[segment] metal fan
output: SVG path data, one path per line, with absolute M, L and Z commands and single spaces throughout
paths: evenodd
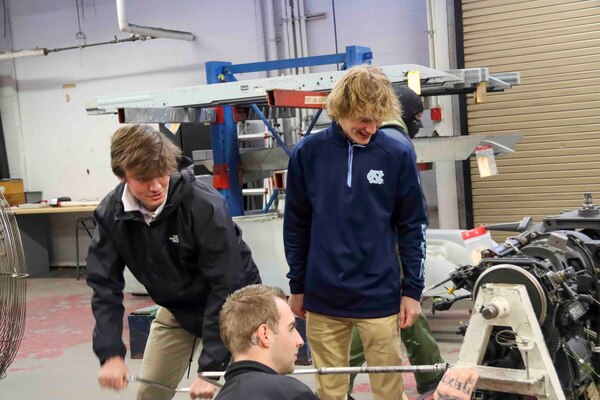
M 3 195 L 0 193 L 0 379 L 5 377 L 7 369 L 14 359 L 21 342 L 24 336 L 25 320 L 26 280 L 27 276 L 25 259 L 20 235 L 15 216 Z

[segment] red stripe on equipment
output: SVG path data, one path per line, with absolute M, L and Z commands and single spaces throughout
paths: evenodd
M 274 89 L 267 91 L 267 101 L 270 106 L 299 108 L 324 109 L 328 93 L 310 91 L 292 90 Z
M 417 163 L 418 169 L 419 171 L 423 171 L 430 170 L 433 168 L 433 163 L 429 162 L 424 162 L 426 163 Z
M 219 164 L 213 166 L 213 185 L 215 189 L 228 189 L 230 188 L 228 172 L 227 164 Z
M 487 231 L 484 226 L 480 226 L 480 227 L 469 230 L 461 233 L 463 240 L 466 240 L 481 236 L 486 234 L 488 232 Z

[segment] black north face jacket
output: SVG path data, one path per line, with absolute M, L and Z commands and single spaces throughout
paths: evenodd
M 96 323 L 93 336 L 93 348 L 101 363 L 115 355 L 125 356 L 126 350 L 122 340 L 124 269 L 126 264 L 156 303 L 168 309 L 184 329 L 203 339 L 203 348 L 199 362 L 199 370 L 224 370 L 231 356 L 219 338 L 219 312 L 228 294 L 241 287 L 261 281 L 249 248 L 242 238 L 240 229 L 233 223 L 224 199 L 215 189 L 201 182 L 197 182 L 190 169 L 171 175 L 166 205 L 160 215 L 148 225 L 139 211 L 125 212 L 121 199 L 125 184 L 120 184 L 105 197 L 94 213 L 98 225 L 94 233 L 87 260 L 87 284 L 93 288 L 92 308 Z

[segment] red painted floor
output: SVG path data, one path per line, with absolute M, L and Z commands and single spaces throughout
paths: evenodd
M 71 270 L 60 270 L 53 272 L 54 276 L 44 279 L 28 279 L 27 310 L 25 336 L 14 361 L 26 359 L 58 359 L 69 349 L 85 343 L 90 343 L 94 325 L 94 321 L 90 306 L 91 292 L 83 280 L 71 279 Z M 124 337 L 128 346 L 129 333 L 126 318 L 131 311 L 155 304 L 148 296 L 135 296 L 125 293 L 124 302 L 125 307 L 124 320 Z M 13 366 L 9 371 L 15 371 Z
M 16 357 L 7 373 L 7 377 L 0 381 L 0 400 L 10 400 L 43 398 L 47 400 L 85 400 L 135 399 L 135 385 L 131 384 L 127 390 L 118 393 L 100 389 L 95 381 L 99 366 L 90 346 L 94 323 L 90 305 L 91 290 L 83 280 L 76 280 L 74 269 L 58 269 L 45 276 L 28 279 L 26 332 Z M 457 358 L 462 338 L 453 334 L 460 320 L 465 320 L 469 317 L 465 310 L 451 311 L 429 316 L 431 327 L 447 362 L 454 362 Z M 137 296 L 125 294 L 124 332 L 123 336 L 127 347 L 129 335 L 126 318 L 131 311 L 149 306 L 154 303 L 146 296 Z M 357 400 L 364 400 L 372 398 L 367 374 L 358 376 L 353 396 Z M 418 398 L 412 374 L 405 374 L 406 392 L 410 399 Z M 131 374 L 136 374 L 139 369 L 140 360 L 127 359 Z M 313 377 L 302 375 L 301 380 L 314 388 Z M 191 380 L 181 382 L 180 387 L 189 387 Z M 174 399 L 187 399 L 187 394 L 178 394 Z

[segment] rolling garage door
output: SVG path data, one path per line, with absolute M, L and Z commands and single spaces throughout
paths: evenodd
M 489 94 L 487 103 L 474 105 L 472 97 L 467 101 L 469 134 L 506 134 L 517 133 L 523 136 L 513 154 L 496 159 L 500 175 L 480 179 L 476 162 L 471 160 L 473 216 L 475 226 L 490 223 L 517 221 L 526 216 L 532 216 L 537 223 L 545 216 L 581 206 L 584 192 L 593 192 L 596 204 L 600 204 L 600 0 L 462 0 L 464 36 L 465 67 L 490 67 L 490 73 L 517 71 L 521 72 L 521 84 L 503 93 Z

